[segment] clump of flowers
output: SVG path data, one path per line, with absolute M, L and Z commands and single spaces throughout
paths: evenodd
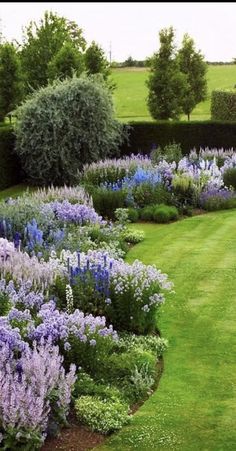
M 103 223 L 102 217 L 97 214 L 95 210 L 91 207 L 86 205 L 76 204 L 71 204 L 69 201 L 65 200 L 61 202 L 56 201 L 50 204 L 56 216 L 59 220 L 69 222 L 73 222 L 79 225 Z
M 46 342 L 42 342 L 38 345 L 34 344 L 33 349 L 26 347 L 22 351 L 20 358 L 16 358 L 11 349 L 7 343 L 1 348 L 0 357 L 0 431 L 3 445 L 8 449 L 13 449 L 16 445 L 21 446 L 30 444 L 32 449 L 36 449 L 42 445 L 47 434 L 47 430 L 49 426 L 49 419 L 54 410 L 56 404 L 58 413 L 54 421 L 60 418 L 60 422 L 65 422 L 69 409 L 72 388 L 75 381 L 75 365 L 71 365 L 69 372 L 66 374 L 63 364 L 63 358 L 59 353 L 59 348 Z

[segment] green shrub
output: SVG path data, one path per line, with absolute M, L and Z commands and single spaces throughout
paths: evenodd
M 157 149 L 153 149 L 150 155 L 151 158 L 154 164 L 158 164 L 162 159 L 164 159 L 169 162 L 174 162 L 172 161 L 178 162 L 181 160 L 182 156 L 182 152 L 181 145 L 174 142 L 166 145 L 163 148 L 159 147 Z
M 156 335 L 146 335 L 124 334 L 119 335 L 119 339 L 115 345 L 114 352 L 125 352 L 133 350 L 146 351 L 151 352 L 157 359 L 165 352 L 168 347 L 168 342 L 167 340 Z
M 163 147 L 173 141 L 180 144 L 182 149 L 182 154 L 189 154 L 190 150 L 194 148 L 206 147 L 213 148 L 230 148 L 235 147 L 236 139 L 236 122 L 202 121 L 180 122 L 172 121 L 160 121 L 158 122 L 137 122 L 129 123 L 130 130 L 129 133 L 129 144 L 123 144 L 120 148 L 121 155 L 130 155 L 136 153 L 150 154 L 153 147 L 157 148 L 158 146 Z
M 122 235 L 125 241 L 132 244 L 136 244 L 144 240 L 145 235 L 143 231 L 135 230 L 131 230 L 127 229 Z
M 128 414 L 128 406 L 124 403 L 122 403 L 119 399 L 115 400 L 105 399 L 103 400 L 95 396 L 81 396 L 75 403 L 75 407 L 76 413 L 78 420 L 87 425 L 93 431 L 99 432 L 104 434 L 108 434 L 114 431 L 121 429 L 121 427 L 129 422 L 130 418 Z
M 88 78 L 78 78 L 74 77 L 61 82 L 56 82 L 33 93 L 31 97 L 26 100 L 24 104 L 17 109 L 17 120 L 15 129 L 16 137 L 16 149 L 21 159 L 23 167 L 29 180 L 33 183 L 45 185 L 53 183 L 60 186 L 65 183 L 72 184 L 77 180 L 77 171 L 82 168 L 83 164 L 98 160 L 113 154 L 122 140 L 123 128 L 114 118 L 112 99 L 110 92 L 100 77 L 94 77 Z
M 236 190 L 236 167 L 232 168 L 230 168 L 225 171 L 223 175 L 223 179 L 225 186 L 229 187 L 227 188 L 233 187 L 234 190 Z
M 139 217 L 139 210 L 132 207 L 129 207 L 128 210 L 128 218 L 131 223 L 134 223 L 138 221 Z
M 217 196 L 212 196 L 207 199 L 204 203 L 204 204 L 203 208 L 208 211 L 214 211 L 226 209 L 236 208 L 236 198 L 233 198 L 225 199 L 221 197 L 216 195 Z
M 174 220 L 178 219 L 178 212 L 177 208 L 173 206 L 160 205 L 155 207 L 154 206 L 153 217 L 154 222 L 159 223 L 167 223 Z
M 133 198 L 136 205 L 141 208 L 146 206 L 149 205 L 161 203 L 166 203 L 168 204 L 172 202 L 172 197 L 171 195 L 163 185 L 152 185 L 148 183 L 142 183 L 134 188 L 133 191 Z
M 173 203 L 174 201 L 175 205 L 181 209 L 186 207 L 187 206 L 196 206 L 197 202 L 197 194 L 196 189 L 193 183 L 193 179 L 189 176 L 184 174 L 177 174 L 173 177 L 172 182 L 173 189 L 174 197 Z
M 111 399 L 116 400 L 121 399 L 121 392 L 115 387 L 110 386 L 112 385 L 107 385 L 97 382 L 88 374 L 85 372 L 81 371 L 78 373 L 78 377 L 73 390 L 73 396 L 76 398 L 87 395 L 92 396 L 96 396 L 102 399 Z
M 216 90 L 212 91 L 211 98 L 211 116 L 212 120 L 229 121 L 236 121 L 236 89 L 232 90 Z
M 152 352 L 144 351 L 139 348 L 134 348 L 129 351 L 119 354 L 113 353 L 107 357 L 106 362 L 103 363 L 103 368 L 101 368 L 102 374 L 105 380 L 114 383 L 114 385 L 118 385 L 125 379 L 129 379 L 133 372 L 136 366 L 139 370 L 144 364 L 148 366 L 150 375 L 153 376 L 155 375 L 156 363 L 156 358 Z
M 127 194 L 126 190 L 120 190 L 116 191 L 108 190 L 105 188 L 94 188 L 91 193 L 92 194 L 93 204 L 96 211 L 105 218 L 114 219 L 114 213 L 117 208 L 121 208 L 125 207 L 125 202 Z
M 140 214 L 141 219 L 145 221 L 151 221 L 153 220 L 154 206 L 148 206 L 141 209 Z

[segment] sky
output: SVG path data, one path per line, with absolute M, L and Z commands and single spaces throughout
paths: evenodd
M 110 52 L 112 61 L 123 61 L 131 56 L 135 59 L 142 60 L 156 52 L 159 47 L 159 31 L 165 27 L 173 26 L 176 32 L 176 45 L 179 46 L 185 33 L 187 33 L 194 39 L 197 49 L 201 51 L 207 61 L 232 61 L 236 56 L 236 3 L 210 2 L 203 3 L 199 2 L 178 3 L 150 2 L 112 2 L 97 2 L 27 2 L 11 3 L 0 2 L 0 10 L 1 30 L 5 38 L 10 41 L 14 39 L 21 41 L 22 35 L 22 28 L 28 25 L 31 19 L 38 22 L 46 10 L 55 12 L 76 22 L 83 31 L 84 37 L 89 45 L 93 39 L 103 48 L 109 60 Z

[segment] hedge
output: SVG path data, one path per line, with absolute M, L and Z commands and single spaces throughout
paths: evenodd
M 236 121 L 236 89 L 232 90 L 216 90 L 212 92 L 211 99 L 211 116 L 212 120 L 229 121 Z
M 191 122 L 173 122 L 163 121 L 158 123 L 152 122 L 140 122 L 130 123 L 130 131 L 129 146 L 126 144 L 120 148 L 121 156 L 140 153 L 149 154 L 152 148 L 159 145 L 162 146 L 174 141 L 181 144 L 183 153 L 187 154 L 193 148 L 206 147 L 227 148 L 236 147 L 236 122 L 219 122 L 215 121 Z M 0 190 L 20 182 L 22 176 L 22 172 L 19 161 L 14 152 L 14 143 L 15 139 L 11 126 L 0 126 Z
M 12 128 L 9 126 L 2 125 L 0 128 L 0 188 L 1 190 L 9 187 L 20 182 L 21 178 L 21 169 L 18 157 L 14 154 L 14 147 L 15 139 Z
M 180 143 L 184 154 L 188 154 L 191 149 L 203 147 L 229 148 L 236 147 L 236 122 L 199 121 L 183 122 L 161 121 L 159 122 L 137 122 L 129 124 L 130 128 L 129 145 L 125 144 L 120 149 L 122 155 L 129 155 L 132 153 L 136 154 L 138 153 L 149 154 L 153 147 L 163 146 L 172 142 Z

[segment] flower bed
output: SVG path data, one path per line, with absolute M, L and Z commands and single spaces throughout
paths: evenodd
M 131 407 L 145 398 L 155 386 L 157 376 L 156 363 L 168 345 L 166 340 L 152 334 L 156 329 L 157 312 L 164 301 L 164 293 L 172 290 L 172 285 L 165 274 L 153 266 L 146 266 L 137 261 L 130 265 L 123 261 L 129 240 L 139 241 L 143 235 L 132 236 L 126 226 L 125 212 L 119 211 L 119 221 L 114 224 L 105 220 L 95 211 L 91 198 L 83 188 L 69 188 L 65 187 L 38 191 L 0 204 L 0 446 L 5 449 L 39 449 L 47 437 L 56 436 L 62 426 L 68 424 L 69 412 L 73 408 L 78 421 L 101 433 L 106 434 L 119 429 L 130 420 Z
M 83 180 L 93 198 L 96 210 L 108 218 L 113 217 L 116 208 L 135 208 L 142 218 L 143 210 L 148 205 L 154 207 L 164 205 L 176 207 L 180 214 L 191 214 L 192 209 L 201 208 L 208 210 L 236 207 L 236 154 L 233 149 L 226 150 L 220 149 L 202 149 L 198 152 L 194 150 L 190 152 L 189 156 L 173 160 L 173 149 L 177 146 L 172 144 L 172 154 L 162 156 L 154 151 L 152 158 L 138 156 L 127 158 L 123 160 L 110 160 L 84 167 Z M 157 222 L 168 222 L 172 219 L 166 214 L 166 219 L 160 218 L 154 214 L 147 219 Z

